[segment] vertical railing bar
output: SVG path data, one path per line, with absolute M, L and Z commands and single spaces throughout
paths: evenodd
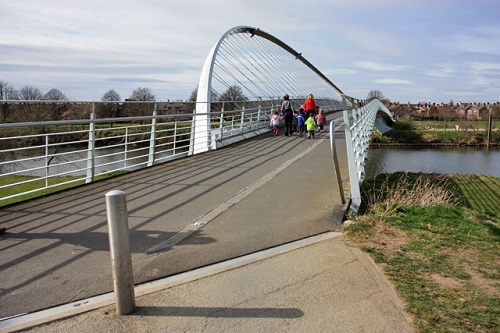
M 90 116 L 89 131 L 88 148 L 87 171 L 86 183 L 90 183 L 94 181 L 95 169 L 95 147 L 96 125 L 94 121 L 95 119 L 95 103 L 92 103 L 92 112 Z
M 45 188 L 48 188 L 49 184 L 49 137 L 48 133 L 45 137 Z
M 244 106 L 241 112 L 240 130 L 240 133 L 243 134 L 244 132 L 244 125 L 245 121 L 244 119 L 245 113 L 245 109 Z
M 125 129 L 125 141 L 124 146 L 125 144 L 124 151 L 124 166 L 126 170 L 128 167 L 128 154 L 129 136 L 129 128 L 128 125 Z
M 151 121 L 150 143 L 148 158 L 148 162 L 147 166 L 149 167 L 155 164 L 155 159 L 156 138 L 157 113 L 157 103 L 155 102 L 154 104 L 153 117 Z

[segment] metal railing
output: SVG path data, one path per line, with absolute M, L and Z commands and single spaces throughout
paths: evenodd
M 361 187 L 365 177 L 365 165 L 367 160 L 368 150 L 378 113 L 384 113 L 386 117 L 393 119 L 388 109 L 378 99 L 372 99 L 368 102 L 360 102 L 359 107 L 350 111 L 346 110 L 343 112 L 343 116 L 345 127 L 345 134 L 347 153 L 351 194 L 349 207 L 350 211 L 356 213 L 361 205 Z M 351 104 L 356 106 L 356 103 Z
M 180 114 L 158 115 L 156 102 L 151 116 L 144 116 L 108 118 L 96 118 L 94 111 L 88 119 L 0 124 L 0 205 L 11 203 L 20 200 L 29 194 L 51 189 L 58 189 L 72 185 L 92 182 L 100 177 L 105 177 L 117 173 L 140 169 L 198 153 L 193 144 L 195 139 L 193 129 L 196 115 L 192 113 Z M 211 149 L 217 149 L 217 143 L 252 132 L 258 134 L 269 129 L 269 120 L 273 112 L 277 110 L 279 101 L 275 101 L 264 106 L 239 110 L 212 112 L 208 115 L 210 122 L 206 133 L 196 134 L 208 137 Z M 92 104 L 92 112 L 96 107 L 97 102 Z

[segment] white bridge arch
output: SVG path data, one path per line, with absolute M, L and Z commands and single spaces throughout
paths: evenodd
M 324 99 L 339 100 L 343 92 L 322 73 L 299 53 L 277 38 L 266 32 L 254 27 L 246 26 L 238 26 L 227 31 L 215 44 L 207 56 L 198 85 L 195 115 L 193 153 L 199 153 L 209 150 L 212 144 L 210 120 L 211 104 L 220 94 L 215 87 L 214 80 L 222 87 L 228 88 L 234 85 L 238 85 L 254 100 L 278 99 L 286 93 L 293 99 L 304 99 L 309 93 L 313 93 L 316 99 Z
M 329 79 L 298 52 L 277 38 L 255 27 L 239 26 L 227 31 L 215 44 L 206 58 L 198 86 L 195 112 L 193 123 L 191 154 L 202 153 L 216 147 L 212 133 L 212 102 L 218 101 L 222 89 L 237 85 L 255 101 L 272 100 L 277 109 L 280 104 L 280 99 L 286 92 L 292 101 L 303 101 L 309 93 L 313 93 L 316 101 L 320 101 L 323 108 L 328 109 L 329 102 L 337 100 L 336 108 L 345 110 L 343 120 L 345 125 L 347 150 L 351 191 L 351 210 L 357 211 L 361 203 L 360 188 L 364 179 L 364 169 L 371 135 L 375 127 L 383 133 L 390 129 L 384 123 L 393 121 L 390 111 L 378 100 L 360 100 L 347 96 Z M 338 166 L 336 166 L 340 192 L 344 203 L 342 186 Z M 244 107 L 240 112 L 245 113 Z M 223 118 L 220 113 L 221 124 Z

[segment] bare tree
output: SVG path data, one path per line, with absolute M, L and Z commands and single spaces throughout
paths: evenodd
M 240 102 L 248 100 L 248 99 L 244 94 L 243 90 L 240 86 L 236 85 L 234 85 L 229 87 L 226 91 L 219 96 L 219 101 L 221 102 L 225 102 L 225 110 L 234 110 L 239 108 L 239 103 L 236 102 Z
M 152 102 L 151 104 L 147 103 L 139 103 L 135 104 L 126 104 L 126 108 L 124 111 L 124 115 L 129 116 L 137 116 L 150 115 L 153 109 Z M 153 102 L 156 97 L 154 93 L 148 88 L 139 87 L 133 91 L 129 99 L 129 100 L 134 101 L 139 101 L 143 102 L 145 101 L 149 101 Z
M 18 99 L 18 93 L 16 89 L 15 89 L 13 85 L 5 81 L 0 80 L 0 100 L 14 100 Z
M 121 96 L 115 90 L 111 89 L 102 96 L 101 101 L 111 101 L 109 102 L 117 101 L 121 101 Z
M 19 90 L 19 92 L 18 96 L 20 100 L 40 100 L 44 97 L 43 96 L 42 92 L 37 88 L 32 86 L 26 85 Z
M 120 116 L 119 112 L 120 108 L 117 102 L 121 100 L 121 96 L 114 90 L 110 90 L 102 96 L 101 101 L 110 102 L 111 103 L 98 104 L 96 111 L 96 116 L 99 118 L 105 118 L 118 117 Z M 112 104 L 111 102 L 116 102 Z
M 154 101 L 156 97 L 156 95 L 152 92 L 150 88 L 146 88 L 140 87 L 132 91 L 130 98 L 131 100 L 140 101 Z
M 379 90 L 372 90 L 368 92 L 367 99 L 374 98 L 376 98 L 382 101 L 385 101 L 386 99 L 382 92 Z
M 191 93 L 190 97 L 189 97 L 188 101 L 194 102 L 198 99 L 197 98 L 198 87 L 196 87 Z
M 68 101 L 68 99 L 64 93 L 63 93 L 58 89 L 52 89 L 44 95 L 42 99 L 44 100 L 59 101 Z
M 0 100 L 14 100 L 18 99 L 18 93 L 12 84 L 0 80 Z M 0 113 L 1 117 L 0 122 L 3 123 L 7 122 L 10 114 L 11 114 L 12 110 L 12 109 L 11 105 L 5 103 L 1 103 L 3 104 L 0 104 Z

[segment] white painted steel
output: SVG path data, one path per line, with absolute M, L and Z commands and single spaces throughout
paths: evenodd
M 374 99 L 365 105 L 352 110 L 351 115 L 346 109 L 343 114 L 344 118 L 349 173 L 351 192 L 351 197 L 350 210 L 356 213 L 360 207 L 361 203 L 361 186 L 365 177 L 365 166 L 367 159 L 369 145 L 373 131 L 377 115 L 383 114 L 385 118 L 393 119 L 390 112 L 381 101 Z
M 0 199 L 0 203 L 43 190 L 57 188 L 74 183 L 91 183 L 97 178 L 118 172 L 131 171 L 155 165 L 186 156 L 195 152 L 193 133 L 193 114 L 158 115 L 156 111 L 152 116 L 144 116 L 97 119 L 93 113 L 88 119 L 23 123 L 0 124 L 0 178 L 11 176 L 31 176 L 32 178 L 23 177 L 17 181 L 1 182 L 0 189 L 3 194 L 10 193 Z M 232 111 L 227 115 L 222 112 L 211 113 L 210 126 L 216 129 L 210 133 L 214 148 L 219 144 L 223 145 L 244 139 L 249 136 L 254 136 L 269 130 L 269 120 L 273 110 L 278 107 L 269 102 L 267 106 Z M 34 189 L 19 191 L 23 184 L 31 184 Z M 6 134 L 25 131 L 31 128 L 30 134 L 10 135 Z M 56 178 L 61 182 L 55 183 Z
M 342 181 L 338 159 L 335 140 L 335 129 L 338 123 L 342 122 L 342 118 L 339 118 L 332 120 L 329 127 L 330 133 L 330 145 L 333 163 L 338 185 L 339 193 L 341 198 L 342 204 L 346 204 L 346 199 L 345 199 Z
M 301 92 L 297 96 L 302 96 L 298 106 L 310 92 L 320 93 L 320 86 L 312 82 L 311 75 L 321 84 L 321 91 L 326 92 L 320 99 L 331 100 L 321 104 L 325 110 L 329 108 L 335 98 L 341 97 L 342 91 L 322 73 L 310 63 L 298 52 L 277 38 L 255 27 L 243 26 L 237 26 L 224 33 L 211 49 L 205 61 L 198 85 L 193 136 L 195 141 L 192 150 L 194 154 L 207 151 L 215 147 L 210 122 L 211 105 L 215 98 L 211 95 L 215 92 L 214 80 L 220 82 L 223 87 L 228 88 L 235 85 L 243 89 L 251 95 L 253 100 L 267 99 L 276 98 L 276 105 L 280 106 L 280 98 L 285 93 L 292 95 L 292 90 Z M 218 67 L 230 80 L 230 82 L 214 71 Z M 277 55 L 276 51 L 268 49 L 269 43 L 284 53 Z M 294 67 L 298 64 L 302 64 L 301 73 Z M 244 119 L 243 114 L 240 125 L 243 133 Z M 246 43 L 250 41 L 256 42 L 250 47 Z M 228 53 L 220 52 L 225 48 L 229 48 Z M 228 62 L 228 68 L 224 67 L 224 62 Z M 259 42 L 264 40 L 267 44 Z M 301 74 L 307 72 L 307 76 Z M 218 134 L 223 135 L 222 130 Z

